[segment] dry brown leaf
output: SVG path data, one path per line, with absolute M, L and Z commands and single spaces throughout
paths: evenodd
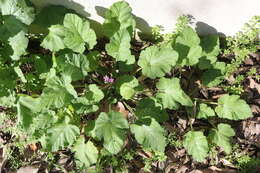
M 186 173 L 186 172 L 188 169 L 188 167 L 186 166 L 181 166 L 181 167 L 177 169 L 176 173 Z
M 5 151 L 5 146 L 4 148 L 0 148 L 0 173 L 4 170 L 1 170 L 4 168 L 7 160 L 6 158 Z
M 231 162 L 225 159 L 221 159 L 220 162 L 225 166 L 231 167 L 232 168 L 236 168 Z
M 188 120 L 186 119 L 180 118 L 179 117 L 178 122 L 177 124 L 180 129 L 185 130 L 186 129 L 188 124 Z
M 256 114 L 260 114 L 260 107 L 256 105 L 250 105 L 251 109 L 252 112 Z
M 168 132 L 169 130 L 170 133 L 174 132 L 175 129 L 174 126 L 173 127 L 170 123 L 166 122 L 165 121 L 164 125 Z
M 205 173 L 201 170 L 195 169 L 196 170 L 193 170 L 189 173 Z M 205 172 L 208 173 L 210 172 Z
M 38 149 L 36 144 L 29 144 L 29 146 L 30 150 L 35 152 L 37 149 Z
M 226 168 L 221 171 L 218 173 L 237 173 L 238 171 L 234 169 Z
M 242 132 L 247 142 L 251 143 L 256 144 L 256 145 L 260 143 L 260 117 L 256 117 L 248 120 L 243 121 L 242 124 Z
M 137 154 L 145 158 L 151 158 L 153 156 L 151 152 L 140 150 L 136 152 L 139 153 Z
M 226 94 L 219 94 L 211 97 L 213 98 L 211 99 L 217 99 Z
M 122 102 L 118 102 L 116 106 L 115 107 L 115 111 L 117 111 L 123 114 L 126 119 L 128 118 L 129 112 L 130 111 L 126 110 L 124 104 Z
M 254 65 L 254 63 L 252 59 L 250 58 L 248 58 L 243 62 L 247 65 Z
M 260 93 L 260 84 L 259 84 L 256 82 L 254 82 L 256 81 L 251 78 L 249 78 L 249 87 L 252 89 L 256 89 L 259 95 Z
M 32 166 L 25 166 L 27 167 L 23 167 L 18 170 L 17 173 L 37 173 L 39 168 L 36 168 Z
M 221 171 L 223 170 L 215 166 L 211 166 L 207 169 L 209 169 L 213 171 Z
M 165 169 L 165 173 L 170 173 L 172 169 L 173 170 L 176 170 L 178 168 L 178 164 L 173 162 L 172 162 L 170 163 L 169 163 Z

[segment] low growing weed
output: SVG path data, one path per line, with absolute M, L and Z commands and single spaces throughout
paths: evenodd
M 132 45 L 136 23 L 130 7 L 125 1 L 116 2 L 106 11 L 105 20 L 102 26 L 104 36 L 107 41 L 100 43 L 89 20 L 59 7 L 47 7 L 41 12 L 36 14 L 34 8 L 26 4 L 24 0 L 15 0 L 11 1 L 0 1 L 0 41 L 1 45 L 0 52 L 0 100 L 1 106 L 12 110 L 17 118 L 17 128 L 27 135 L 24 144 L 38 143 L 43 151 L 52 152 L 67 149 L 73 152 L 76 165 L 82 170 L 96 164 L 98 168 L 103 169 L 101 160 L 105 158 L 114 167 L 122 167 L 124 160 L 132 159 L 132 154 L 128 153 L 122 161 L 114 158 L 130 143 L 130 138 L 136 146 L 157 153 L 154 157 L 145 161 L 145 167 L 148 171 L 153 160 L 166 160 L 164 153 L 167 144 L 179 147 L 184 146 L 187 152 L 195 161 L 202 162 L 209 156 L 211 145 L 221 146 L 228 155 L 231 151 L 232 145 L 230 141 L 236 133 L 229 123 L 219 123 L 212 119 L 239 121 L 253 116 L 248 104 L 240 96 L 240 87 L 230 94 L 225 94 L 215 100 L 207 100 L 203 98 L 197 98 L 198 93 L 189 91 L 189 87 L 197 87 L 194 81 L 199 80 L 203 87 L 211 87 L 220 85 L 231 72 L 241 63 L 248 52 L 247 45 L 251 43 L 253 36 L 245 37 L 244 32 L 237 40 L 245 39 L 241 44 L 234 40 L 228 42 L 228 52 L 233 51 L 238 54 L 230 65 L 217 58 L 221 51 L 218 35 L 199 37 L 195 30 L 188 25 L 188 20 L 184 17 L 180 19 L 176 32 L 171 35 L 162 36 L 166 41 L 151 45 L 141 50 L 140 54 L 133 54 Z M 170 119 L 171 112 L 186 111 L 188 119 L 202 119 L 211 123 L 210 128 L 193 127 L 191 123 L 185 133 L 183 141 L 178 141 L 174 135 L 167 140 L 167 132 L 162 124 Z M 42 30 L 34 30 L 34 34 L 42 34 L 39 38 L 40 44 L 36 46 L 36 52 L 28 52 L 31 41 L 28 36 L 36 24 Z M 156 40 L 160 37 L 158 29 L 154 31 Z M 10 5 L 14 6 L 15 10 L 5 10 Z M 123 105 L 119 110 L 114 106 L 119 103 Z M 14 163 L 15 167 L 20 167 L 19 163 Z M 237 50 L 242 45 L 243 49 Z M 185 84 L 188 78 L 189 84 Z M 40 32 L 44 30 L 49 32 Z

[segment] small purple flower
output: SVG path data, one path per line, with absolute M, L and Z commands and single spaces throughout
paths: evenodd
M 104 82 L 107 83 L 113 83 L 114 81 L 114 79 L 113 78 L 106 75 L 103 77 Z

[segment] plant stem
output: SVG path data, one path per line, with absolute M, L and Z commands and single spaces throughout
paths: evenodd
M 209 104 L 214 105 L 218 105 L 218 103 L 216 102 L 205 100 L 207 99 L 194 98 L 196 101 Z

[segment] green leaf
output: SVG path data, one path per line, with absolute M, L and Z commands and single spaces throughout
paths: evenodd
M 122 114 L 118 112 L 110 111 L 109 113 L 102 112 L 99 116 L 95 123 L 95 132 L 97 137 L 104 140 L 104 145 L 103 143 L 104 148 L 110 152 L 110 153 L 114 154 L 118 153 L 121 149 L 124 143 L 126 136 L 126 129 L 130 128 L 129 127 L 127 121 Z
M 85 49 L 85 43 L 87 43 L 87 47 L 88 49 L 92 49 L 95 46 L 96 42 L 96 35 L 94 31 L 90 28 L 90 24 L 88 21 L 84 21 L 78 16 L 74 14 L 66 14 L 64 18 L 64 27 L 66 28 L 66 32 L 64 40 L 64 42 L 67 48 L 69 48 L 76 52 L 81 53 L 83 53 Z
M 74 81 L 84 79 L 85 75 L 86 77 L 89 71 L 90 72 L 96 70 L 98 67 L 98 62 L 100 55 L 97 51 L 93 51 L 93 52 L 88 53 L 86 57 L 84 54 L 80 54 L 70 53 L 62 54 L 56 58 L 59 70 L 63 73 L 62 74 L 67 76 L 71 78 Z
M 193 104 L 191 100 L 188 95 L 185 94 L 180 85 L 180 80 L 177 78 L 168 79 L 166 78 L 160 78 L 159 82 L 156 85 L 156 89 L 157 87 L 158 91 L 155 97 L 162 101 L 164 108 L 175 109 L 176 109 L 179 107 L 179 103 L 184 106 L 189 106 L 190 108 Z
M 65 48 L 65 45 L 63 40 L 65 36 L 65 33 L 66 29 L 61 25 L 53 25 L 49 28 L 49 32 L 47 36 L 46 36 L 41 44 L 41 45 L 43 48 L 51 50 L 52 52 L 56 52 Z
M 12 48 L 13 50 L 13 54 L 11 55 L 11 59 L 15 60 L 19 60 L 21 55 L 22 55 L 26 53 L 27 46 L 29 41 L 27 37 L 24 35 L 27 34 L 23 31 L 20 32 L 16 35 L 13 37 L 9 38 L 9 44 Z
M 164 129 L 160 126 L 160 125 L 155 119 L 151 118 L 152 119 L 146 119 L 142 120 L 142 122 L 130 125 L 131 132 L 134 134 L 137 141 L 140 144 L 145 148 L 151 149 L 155 151 L 164 152 L 166 145 L 166 139 L 164 135 L 165 133 Z
M 80 133 L 80 131 L 78 127 L 74 125 L 63 123 L 61 124 L 57 124 L 53 127 L 47 130 L 47 136 L 46 140 L 47 144 L 47 149 L 52 152 L 59 151 L 57 150 L 63 149 L 67 146 L 69 146 L 73 144 L 76 139 L 76 138 Z
M 150 98 L 144 98 L 140 101 L 138 103 L 136 107 L 135 115 L 140 119 L 147 118 L 147 117 L 151 117 L 155 119 L 156 121 L 160 122 L 164 122 L 168 120 L 168 115 L 166 111 L 164 110 L 162 105 L 153 97 L 148 97 Z
M 10 93 L 16 86 L 17 75 L 12 68 L 3 68 L 2 70 L 0 66 L 0 74 L 1 78 L 0 83 L 0 96 L 8 96 Z M 6 77 L 1 77 L 4 76 L 8 76 L 8 78 Z
M 30 27 L 33 33 L 46 33 L 48 28 L 52 26 L 53 25 L 62 25 L 63 23 L 64 18 L 67 13 L 73 13 L 73 10 L 67 8 L 63 6 L 62 6 L 50 5 L 52 6 L 48 6 L 41 9 L 40 11 L 36 16 L 34 21 L 31 25 Z
M 19 66 L 15 66 L 17 67 L 14 67 L 14 70 L 19 78 L 20 78 L 23 83 L 27 83 L 27 81 L 22 71 Z
M 88 72 L 92 72 L 96 70 L 97 68 L 98 70 L 99 65 L 100 57 L 101 59 L 101 54 L 97 51 L 91 51 L 86 55 L 89 62 L 88 66 L 87 66 L 83 69 Z
M 98 151 L 97 149 L 91 141 L 88 141 L 85 145 L 85 140 L 83 136 L 80 136 L 76 142 L 73 148 L 73 150 L 75 153 L 75 159 L 80 162 L 76 162 L 78 166 L 84 165 L 86 167 L 92 166 L 91 165 L 96 163 L 98 158 Z
M 197 34 L 192 28 L 187 26 L 188 27 L 184 28 L 182 32 L 180 32 L 176 39 L 174 44 L 173 47 L 178 53 L 179 54 L 179 58 L 177 63 L 182 66 L 186 66 L 184 65 L 191 66 L 197 64 L 199 61 L 200 56 L 201 58 L 202 53 L 202 49 L 200 45 L 200 39 Z
M 178 53 L 171 48 L 166 46 L 160 47 L 156 46 L 152 46 L 145 49 L 145 50 L 141 52 L 139 62 L 138 60 L 138 64 L 142 69 L 142 73 L 146 76 L 150 78 L 154 79 L 157 77 L 162 77 L 171 70 L 173 66 L 175 66 L 176 63 L 178 59 Z
M 203 132 L 199 131 L 189 131 L 189 132 L 185 134 L 184 142 L 183 144 L 188 153 L 188 154 L 192 155 L 193 159 L 199 162 L 202 162 L 208 154 L 209 150 L 207 139 L 204 135 Z
M 100 90 L 98 86 L 94 84 L 90 84 L 87 88 L 83 96 L 77 98 L 73 103 L 77 113 L 80 114 L 87 114 L 92 112 L 96 112 L 99 108 L 98 104 L 104 97 L 104 93 Z
M 138 81 L 135 77 L 128 75 L 124 75 L 119 77 L 116 83 L 116 88 L 117 90 L 124 99 L 130 99 L 134 96 L 136 92 L 136 89 L 139 85 Z
M 131 45 L 130 43 L 131 39 L 130 34 L 124 29 L 125 30 L 120 30 L 113 35 L 110 39 L 110 43 L 107 44 L 105 48 L 106 48 L 107 53 L 118 61 L 127 62 L 127 64 L 132 64 L 135 62 L 135 58 L 131 53 L 130 49 Z
M 213 64 L 213 68 L 208 70 L 207 71 L 203 73 L 202 78 L 202 84 L 209 87 L 213 87 L 219 85 L 222 81 L 223 83 L 224 77 L 226 66 L 227 65 L 223 62 L 215 62 L 217 63 Z
M 55 123 L 57 122 L 58 118 L 58 117 L 55 113 L 54 111 L 48 110 L 42 110 L 41 112 L 36 115 L 33 119 L 33 123 L 32 124 L 37 130 L 41 129 L 45 130 L 49 128 Z
M 199 111 L 197 117 L 197 118 L 202 119 L 209 119 L 207 118 L 211 117 L 215 116 L 215 113 L 213 109 L 206 104 L 202 103 L 199 105 Z
M 9 95 L 1 97 L 0 95 L 0 105 L 6 107 L 14 107 L 15 106 L 16 98 L 14 94 L 15 93 L 9 93 Z
M 14 16 L 22 22 L 27 25 L 30 25 L 34 19 L 35 15 L 34 12 L 34 8 L 29 6 L 28 3 L 28 1 L 24 0 L 0 0 L 0 11 L 2 14 L 3 15 L 12 15 Z
M 36 99 L 29 96 L 21 96 L 18 101 L 17 104 L 17 111 L 18 123 L 23 129 L 28 130 L 31 125 L 33 121 L 33 117 L 36 115 L 34 114 L 41 111 L 40 99 L 38 98 Z
M 27 33 L 27 29 L 24 24 L 12 16 L 4 16 L 3 19 L 3 23 L 5 24 L 0 25 L 0 33 L 1 37 L 0 38 L 0 42 L 1 40 L 5 43 L 9 45 L 9 47 L 5 48 L 5 49 L 3 54 L 7 57 L 9 57 L 14 60 L 19 60 L 21 55 L 23 55 L 26 51 L 27 46 L 29 41 L 28 42 L 28 38 L 24 35 Z
M 77 94 L 73 87 L 68 79 L 64 78 L 61 78 L 61 79 L 55 76 L 46 81 L 46 85 L 47 87 L 43 89 L 43 91 L 41 97 L 41 104 L 47 108 L 51 107 L 60 108 L 65 105 L 70 103 L 72 99 L 76 98 L 77 96 Z
M 217 56 L 220 52 L 219 42 L 219 38 L 218 35 L 210 35 L 203 37 L 201 41 L 201 46 L 203 50 L 202 52 L 202 56 L 199 61 L 198 66 L 201 69 L 208 69 L 212 67 L 212 64 L 216 62 L 217 60 Z
M 228 94 L 221 96 L 218 100 L 218 105 L 215 109 L 215 110 L 217 114 L 220 118 L 224 118 L 232 120 L 240 120 L 252 117 L 252 113 L 249 105 L 237 95 L 226 95 Z
M 83 79 L 87 74 L 90 71 L 89 66 L 89 62 L 86 56 L 82 54 L 66 53 L 68 54 L 62 54 L 56 58 L 57 62 L 58 69 L 62 72 L 62 74 L 67 76 L 71 78 L 74 81 Z
M 78 101 L 83 104 L 88 105 L 94 104 L 100 102 L 104 97 L 104 93 L 99 88 L 96 84 L 90 84 L 87 89 L 87 90 L 84 95 L 84 96 L 78 98 Z
M 125 1 L 120 1 L 115 3 L 106 11 L 105 15 L 104 28 L 105 34 L 109 37 L 110 37 L 115 34 L 114 33 L 118 31 L 118 30 L 127 29 L 130 36 L 131 37 L 135 27 L 136 23 L 132 14 L 132 10 L 128 3 Z
M 212 129 L 210 132 L 209 137 L 212 142 L 219 146 L 224 148 L 224 151 L 228 154 L 232 151 L 232 147 L 230 143 L 230 137 L 235 136 L 235 132 L 230 125 L 221 123 L 220 125 L 219 123 L 217 129 Z

